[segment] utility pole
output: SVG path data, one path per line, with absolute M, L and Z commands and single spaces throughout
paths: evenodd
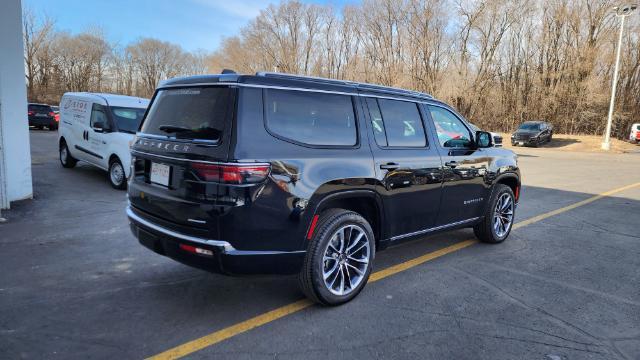
M 615 102 L 615 98 L 619 69 L 619 65 L 622 43 L 625 18 L 631 14 L 637 8 L 637 4 L 626 4 L 628 5 L 617 6 L 612 9 L 617 13 L 615 15 L 620 18 L 620 28 L 617 46 L 615 64 L 612 85 L 612 90 L 608 115 L 607 124 L 604 137 L 604 140 L 602 144 L 602 149 L 606 150 L 610 150 L 610 139 L 613 113 Z

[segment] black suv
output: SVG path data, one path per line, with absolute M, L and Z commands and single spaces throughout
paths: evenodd
M 58 130 L 58 122 L 56 118 L 54 110 L 51 106 L 44 104 L 28 103 L 28 116 L 29 126 L 32 126 L 41 129 L 46 126 L 50 131 Z
M 550 142 L 552 140 L 553 132 L 553 128 L 551 124 L 543 121 L 526 121 L 520 125 L 516 131 L 511 136 L 511 142 L 512 146 L 530 146 L 537 147 L 544 143 Z
M 489 132 L 470 132 L 468 123 L 454 109 L 426 94 L 374 85 L 272 73 L 238 75 L 233 73 L 182 78 L 165 81 L 157 89 L 132 147 L 132 168 L 128 191 L 129 205 L 127 211 L 133 233 L 145 247 L 188 265 L 223 274 L 298 274 L 303 292 L 317 302 L 333 306 L 351 300 L 364 287 L 372 270 L 376 252 L 402 241 L 444 230 L 472 227 L 477 237 L 487 243 L 500 243 L 508 236 L 512 226 L 521 182 L 515 153 L 492 146 Z

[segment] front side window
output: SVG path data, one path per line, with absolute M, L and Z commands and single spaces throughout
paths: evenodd
M 451 112 L 443 108 L 436 106 L 428 106 L 431 115 L 435 126 L 439 142 L 443 147 L 452 148 L 466 148 L 471 146 L 472 142 L 470 132 L 460 119 Z
M 265 94 L 266 128 L 275 135 L 304 144 L 323 146 L 354 146 L 357 142 L 357 130 L 353 105 L 350 95 L 329 94 L 288 90 L 282 90 L 266 89 Z
M 135 108 L 115 107 L 111 107 L 111 111 L 113 115 L 113 118 L 119 131 L 129 133 L 135 133 L 138 129 L 145 112 L 145 108 Z
M 384 99 L 370 99 L 367 100 L 372 119 L 372 123 L 378 144 L 383 146 L 396 147 L 426 147 L 427 143 L 425 135 L 423 123 L 416 103 L 404 101 Z M 381 130 L 386 136 L 386 144 L 382 142 Z
M 93 104 L 92 109 L 90 121 L 90 125 L 92 128 L 96 128 L 95 124 L 99 124 L 102 129 L 106 130 L 110 128 L 107 114 L 105 106 L 97 104 Z

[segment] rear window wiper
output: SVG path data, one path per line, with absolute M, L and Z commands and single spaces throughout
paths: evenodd
M 188 136 L 194 136 L 197 138 L 205 138 L 214 141 L 219 141 L 221 131 L 217 129 L 208 126 L 204 126 L 199 128 L 194 129 L 180 126 L 166 125 L 162 125 L 158 127 L 158 129 L 167 133 L 176 133 L 176 138 L 184 138 Z
M 185 127 L 169 125 L 160 125 L 158 129 L 167 133 L 171 133 L 188 132 L 192 132 L 193 130 L 189 128 Z

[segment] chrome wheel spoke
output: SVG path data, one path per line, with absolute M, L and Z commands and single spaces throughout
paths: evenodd
M 356 262 L 362 264 L 368 264 L 368 259 L 364 258 L 365 259 L 359 259 L 349 256 L 347 258 L 348 260 Z
M 347 247 L 346 251 L 347 253 L 351 253 L 351 251 L 360 241 L 364 235 L 364 233 L 360 232 L 359 231 L 352 243 Z
M 349 267 L 353 269 L 355 269 L 353 270 L 361 276 L 364 275 L 364 272 L 355 266 L 352 265 L 348 263 L 346 263 L 346 267 L 349 268 Z
M 345 286 L 345 277 L 343 269 L 342 265 L 339 270 L 341 279 L 340 284 L 340 290 L 339 294 L 341 295 L 344 294 Z

